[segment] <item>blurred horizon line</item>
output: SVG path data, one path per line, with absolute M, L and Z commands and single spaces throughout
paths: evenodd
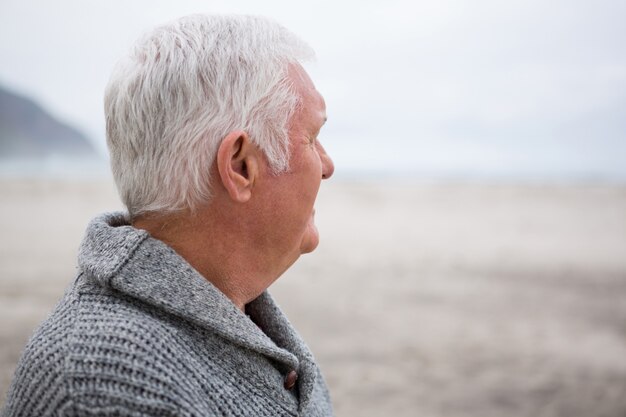
M 372 182 L 393 180 L 414 182 L 437 183 L 463 183 L 527 185 L 584 185 L 588 184 L 626 186 L 626 172 L 596 172 L 584 170 L 577 170 L 543 172 L 521 167 L 506 167 L 510 169 L 493 170 L 486 166 L 483 170 L 466 168 L 462 169 L 438 168 L 408 168 L 374 167 L 370 168 L 354 167 L 342 167 L 337 162 L 333 180 L 349 182 Z M 0 180 L 60 180 L 72 182 L 79 182 L 95 180 L 113 180 L 107 158 L 103 156 L 79 159 L 60 155 L 56 155 L 52 157 L 35 159 L 3 159 L 0 155 Z

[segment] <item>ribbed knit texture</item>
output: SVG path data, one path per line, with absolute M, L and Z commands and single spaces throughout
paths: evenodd
M 36 331 L 26 347 L 15 374 L 2 415 L 8 417 L 21 416 L 332 416 L 332 410 L 326 386 L 311 353 L 267 292 L 248 305 L 245 315 L 169 247 L 140 230 L 128 226 L 122 213 L 97 217 L 89 226 L 79 254 L 79 275 L 50 316 Z M 291 391 L 284 388 L 284 378 L 293 369 L 299 374 L 296 385 Z

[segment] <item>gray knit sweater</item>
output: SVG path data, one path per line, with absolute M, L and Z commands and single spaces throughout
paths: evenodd
M 244 314 L 167 245 L 128 225 L 122 213 L 103 215 L 90 223 L 79 253 L 79 275 L 51 315 L 36 331 L 28 344 L 18 365 L 3 412 L 4 416 L 329 416 L 333 412 L 326 386 L 311 353 L 269 295 L 265 293 L 249 304 Z

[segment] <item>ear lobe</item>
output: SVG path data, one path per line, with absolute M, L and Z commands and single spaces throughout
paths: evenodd
M 246 202 L 251 198 L 252 192 L 252 188 L 258 174 L 258 148 L 250 141 L 249 137 L 245 131 L 232 131 L 222 141 L 218 149 L 216 161 L 220 179 L 232 200 L 242 203 Z

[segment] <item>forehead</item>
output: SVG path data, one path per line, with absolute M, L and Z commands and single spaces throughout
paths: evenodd
M 304 69 L 298 64 L 294 64 L 289 66 L 289 75 L 294 87 L 299 95 L 301 100 L 299 111 L 306 118 L 312 118 L 314 122 L 323 123 L 326 118 L 326 107 L 325 102 L 322 96 L 315 87 L 312 81 Z

